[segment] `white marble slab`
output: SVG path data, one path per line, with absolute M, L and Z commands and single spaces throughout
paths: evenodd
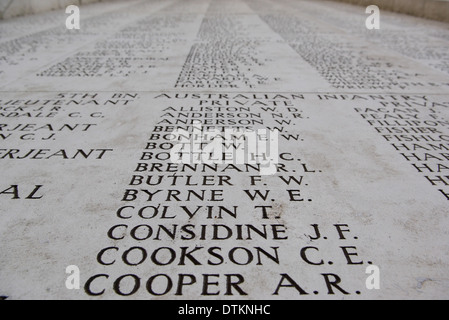
M 448 299 L 449 93 L 447 25 L 386 13 L 380 31 L 364 31 L 364 13 L 352 6 L 319 1 L 245 1 L 173 0 L 100 3 L 83 7 L 86 17 L 79 32 L 66 31 L 56 12 L 0 23 L 0 201 L 0 295 L 9 299 L 288 299 Z M 263 176 L 256 165 L 175 164 L 168 157 L 173 130 L 190 128 L 197 119 L 206 128 L 278 129 L 279 161 L 276 174 Z M 80 269 L 80 289 L 68 290 L 66 267 L 75 265 Z M 380 269 L 380 289 L 367 288 L 367 268 L 376 266 Z

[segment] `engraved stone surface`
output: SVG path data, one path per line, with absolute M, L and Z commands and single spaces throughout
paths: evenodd
M 0 296 L 9 299 L 312 299 L 448 299 L 449 295 L 449 24 L 382 11 L 380 30 L 366 30 L 364 8 L 330 1 L 258 0 L 123 0 L 82 6 L 80 30 L 66 30 L 64 9 L 0 22 L 0 34 Z M 229 136 L 230 129 L 236 135 L 222 143 L 218 157 L 203 146 Z M 173 159 L 173 149 L 182 146 L 190 160 Z M 80 289 L 71 287 L 75 282 L 67 266 L 79 269 Z M 247 136 L 270 144 L 262 153 Z M 264 165 L 275 156 L 274 171 L 267 175 Z M 241 150 L 248 152 L 244 162 L 234 161 Z

